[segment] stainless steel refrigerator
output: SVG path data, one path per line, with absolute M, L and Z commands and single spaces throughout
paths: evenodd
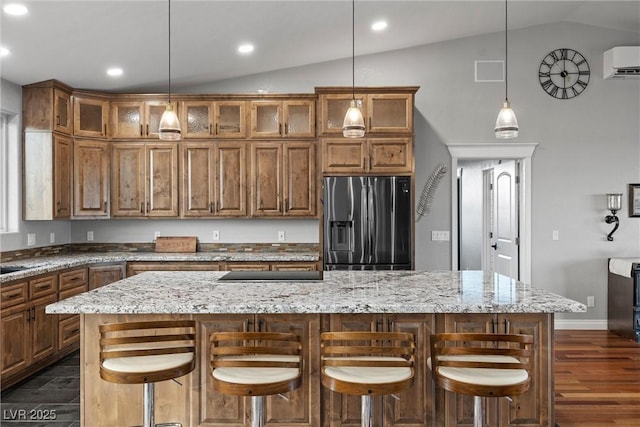
M 411 236 L 411 186 L 410 177 L 388 176 L 351 176 L 349 177 L 325 177 L 323 183 L 324 225 L 324 256 L 325 270 L 411 270 L 412 241 Z

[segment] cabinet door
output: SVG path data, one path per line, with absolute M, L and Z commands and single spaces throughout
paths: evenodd
M 317 271 L 319 266 L 315 263 L 306 263 L 288 262 L 278 264 L 271 264 L 271 271 Z
M 284 131 L 282 136 L 287 137 L 315 137 L 315 103 L 312 101 L 287 101 L 283 103 L 284 123 Z
M 247 114 L 245 101 L 219 101 L 214 103 L 214 120 L 215 124 L 214 135 L 218 137 L 229 138 L 245 138 L 247 133 L 246 118 Z
M 217 216 L 244 216 L 247 214 L 246 201 L 246 153 L 247 147 L 244 142 L 223 142 L 215 144 L 215 187 L 214 191 L 215 207 L 215 212 Z
M 199 426 L 213 427 L 232 426 L 236 427 L 249 426 L 248 421 L 251 407 L 250 399 L 242 396 L 225 395 L 214 390 L 210 363 L 211 357 L 209 336 L 214 332 L 240 332 L 253 330 L 254 315 L 226 315 L 208 316 L 206 321 L 201 322 L 199 340 L 202 344 L 202 348 L 200 360 L 200 366 L 195 369 L 200 369 L 200 376 L 199 411 L 193 424 Z
M 323 153 L 322 156 L 323 172 L 336 173 L 362 173 L 366 171 L 368 160 L 367 144 L 365 139 L 325 139 L 321 141 Z
M 213 135 L 212 103 L 208 101 L 186 101 L 181 103 L 181 123 L 183 130 L 183 134 L 184 138 L 207 138 Z
M 266 138 L 281 137 L 283 133 L 282 128 L 282 102 L 278 101 L 251 101 L 251 138 Z
M 147 207 L 146 212 L 148 216 L 160 216 L 165 217 L 178 216 L 178 178 L 179 174 L 178 159 L 178 143 L 160 143 L 158 144 L 148 144 L 146 149 L 147 153 L 147 161 L 146 165 L 148 189 L 146 193 L 147 195 Z
M 320 133 L 332 135 L 341 134 L 345 116 L 353 96 L 352 94 L 329 94 L 325 95 L 320 95 L 319 101 L 320 107 Z M 366 95 L 360 94 L 355 94 L 356 101 L 361 110 L 363 117 L 367 117 L 366 112 Z
M 109 102 L 101 99 L 84 98 L 80 97 L 74 97 L 74 136 L 96 137 L 103 138 L 107 136 L 107 125 L 109 109 Z
M 320 322 L 320 315 L 307 315 L 284 314 L 280 315 L 256 315 L 256 322 L 258 331 L 294 333 L 300 336 L 303 348 L 303 381 L 300 387 L 288 393 L 285 399 L 277 395 L 266 397 L 264 412 L 265 416 L 266 426 L 301 426 L 316 427 L 320 425 L 320 362 L 319 340 Z
M 112 216 L 117 217 L 121 216 L 126 217 L 137 217 L 144 216 L 145 208 L 145 187 L 144 183 L 145 169 L 145 152 L 144 145 L 140 144 L 113 144 L 112 149 L 111 210 Z
M 326 425 L 345 427 L 361 427 L 361 396 L 356 396 L 333 392 L 323 387 L 322 392 L 323 397 L 322 402 L 328 402 L 329 407 L 323 410 L 324 416 L 328 418 Z M 329 331 L 337 332 L 342 331 L 348 332 L 353 331 L 369 331 L 374 332 L 383 330 L 381 315 L 351 314 L 332 314 L 330 317 Z M 373 397 L 374 419 L 382 420 L 382 400 L 379 396 Z
M 58 320 L 56 315 L 49 315 L 45 313 L 45 307 L 50 304 L 56 302 L 58 296 L 54 294 L 36 300 L 31 302 L 31 315 L 30 319 L 31 327 L 31 359 L 32 363 L 54 354 L 57 348 L 56 343 Z
M 88 268 L 88 279 L 89 291 L 117 281 L 123 279 L 125 275 L 125 265 L 107 265 L 105 266 L 93 266 Z
M 74 171 L 73 177 L 74 185 L 74 217 L 108 217 L 109 185 L 109 166 L 110 160 L 109 143 L 101 141 L 75 140 L 73 161 Z
M 30 340 L 26 337 L 30 336 L 29 325 L 30 327 L 30 311 L 27 304 L 24 303 L 4 309 L 0 312 L 1 332 L 1 357 L 0 374 L 3 379 L 27 367 L 30 362 L 29 346 Z
M 201 143 L 185 142 L 183 145 L 182 155 L 183 181 L 182 192 L 183 196 L 182 215 L 188 217 L 205 217 L 214 215 L 214 174 L 215 170 L 214 165 L 214 149 L 211 143 Z
M 111 117 L 111 126 L 110 130 L 112 138 L 139 138 L 143 136 L 143 130 L 144 104 L 138 101 L 122 102 L 115 101 L 111 103 L 110 113 Z
M 282 215 L 281 196 L 280 192 L 282 187 L 282 143 L 268 143 L 260 142 L 251 145 L 251 169 L 250 173 L 251 191 L 251 216 L 277 216 Z
M 413 129 L 413 94 L 369 94 L 367 98 L 367 108 L 368 116 L 367 131 L 377 133 L 412 133 Z
M 54 219 L 65 218 L 69 218 L 71 214 L 71 180 L 72 152 L 71 139 L 55 135 L 53 136 L 54 144 L 54 163 L 53 167 L 54 173 Z
M 291 216 L 315 216 L 316 212 L 315 206 L 316 202 L 316 181 L 315 166 L 316 162 L 315 149 L 315 143 L 309 142 L 290 142 L 285 145 L 284 152 L 284 180 L 283 184 L 284 192 L 284 215 Z
M 369 150 L 369 171 L 379 173 L 390 173 L 413 172 L 413 144 L 411 138 L 368 138 Z
M 53 93 L 54 98 L 53 113 L 54 115 L 53 130 L 60 132 L 71 134 L 72 123 L 71 118 L 71 94 L 58 88 L 54 88 Z
M 161 101 L 146 101 L 144 104 L 144 118 L 143 137 L 148 138 L 159 139 L 159 126 L 161 118 L 167 107 L 167 102 Z M 179 117 L 178 107 L 174 104 L 173 106 L 174 110 Z

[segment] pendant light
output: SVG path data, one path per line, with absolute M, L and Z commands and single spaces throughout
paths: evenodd
M 510 105 L 508 98 L 508 39 L 507 35 L 508 27 L 508 21 L 507 0 L 505 0 L 505 98 L 503 106 L 498 115 L 495 126 L 495 136 L 499 139 L 508 139 L 518 137 L 519 129 L 516 116 Z
M 363 137 L 365 133 L 364 119 L 361 111 L 356 102 L 355 95 L 355 0 L 352 0 L 352 99 L 350 103 L 350 106 L 346 113 L 343 124 L 343 137 L 356 138 Z
M 168 103 L 161 117 L 159 125 L 159 138 L 162 140 L 179 140 L 181 137 L 181 128 L 180 123 L 171 103 L 171 0 L 168 0 Z

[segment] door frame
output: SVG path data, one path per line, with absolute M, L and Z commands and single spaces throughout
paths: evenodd
M 457 171 L 459 159 L 483 159 L 487 160 L 498 159 L 512 159 L 521 161 L 520 191 L 519 198 L 520 247 L 519 267 L 520 271 L 520 280 L 527 283 L 531 283 L 531 184 L 532 156 L 538 143 L 490 142 L 451 142 L 446 144 L 451 156 L 451 171 Z M 451 173 L 451 270 L 457 269 L 458 261 L 458 216 L 457 173 Z

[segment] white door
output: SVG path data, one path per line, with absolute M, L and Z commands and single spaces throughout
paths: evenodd
M 489 257 L 493 271 L 512 278 L 519 279 L 518 239 L 519 235 L 518 212 L 518 190 L 517 165 L 515 160 L 502 160 L 493 167 L 493 182 L 491 194 L 491 217 L 489 235 L 490 248 Z

